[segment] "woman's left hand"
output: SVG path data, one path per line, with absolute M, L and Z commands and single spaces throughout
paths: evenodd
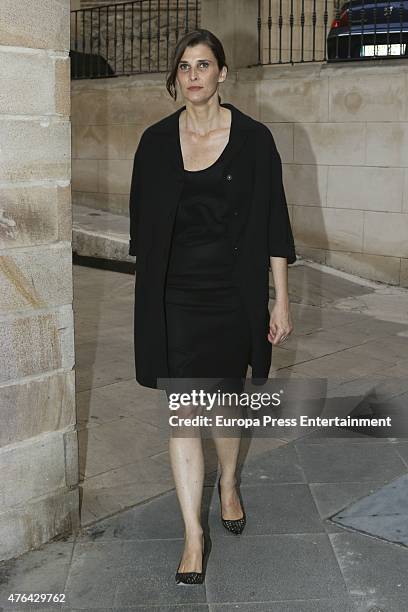
M 292 324 L 289 303 L 288 301 L 277 301 L 274 305 L 270 317 L 268 339 L 273 345 L 277 345 L 283 343 L 292 332 L 294 328 Z

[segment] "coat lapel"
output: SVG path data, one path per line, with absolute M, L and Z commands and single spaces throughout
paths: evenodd
M 182 111 L 187 107 L 185 105 L 164 119 L 156 129 L 159 129 L 166 138 L 168 147 L 168 158 L 174 169 L 179 177 L 183 178 L 184 167 L 179 135 L 179 117 Z M 247 140 L 249 130 L 253 129 L 250 123 L 246 120 L 246 116 L 242 113 L 233 105 L 229 103 L 223 103 L 220 105 L 230 109 L 232 113 L 232 121 L 229 144 L 223 157 L 224 167 L 227 169 L 228 165 L 244 146 Z

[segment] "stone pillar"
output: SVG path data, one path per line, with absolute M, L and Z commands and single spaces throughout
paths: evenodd
M 258 0 L 201 0 L 201 27 L 212 31 L 221 41 L 225 50 L 229 69 L 236 69 L 257 63 L 258 57 L 257 25 L 258 7 Z
M 38 546 L 58 535 L 75 531 L 79 526 L 78 457 L 75 406 L 74 351 L 71 232 L 71 193 L 70 186 L 71 158 L 69 40 L 70 0 L 18 0 L 2 0 L 0 10 L 0 56 L 2 79 L 2 94 L 0 98 L 0 185 L 1 193 L 0 216 L 0 532 L 0 560 L 9 559 Z

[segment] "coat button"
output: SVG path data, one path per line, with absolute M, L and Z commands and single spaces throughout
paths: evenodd
M 232 175 L 230 174 L 229 173 L 226 177 L 228 181 L 231 181 L 232 179 Z

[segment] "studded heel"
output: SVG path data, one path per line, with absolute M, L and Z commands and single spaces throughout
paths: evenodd
M 191 571 L 193 572 L 181 572 L 177 571 L 175 577 L 176 584 L 181 585 L 187 585 L 202 584 L 204 580 L 205 576 L 207 561 L 211 546 L 210 540 L 206 541 L 206 540 L 203 534 L 203 545 L 202 568 L 202 572 Z M 180 567 L 181 560 L 178 566 Z
M 246 524 L 246 515 L 244 510 L 242 518 L 232 520 L 230 519 L 224 519 L 222 516 L 222 510 L 221 512 L 221 520 L 224 527 L 230 532 L 236 535 L 240 535 L 242 532 Z M 220 502 L 220 508 L 221 506 L 221 498 L 220 477 L 218 483 L 218 490 Z

